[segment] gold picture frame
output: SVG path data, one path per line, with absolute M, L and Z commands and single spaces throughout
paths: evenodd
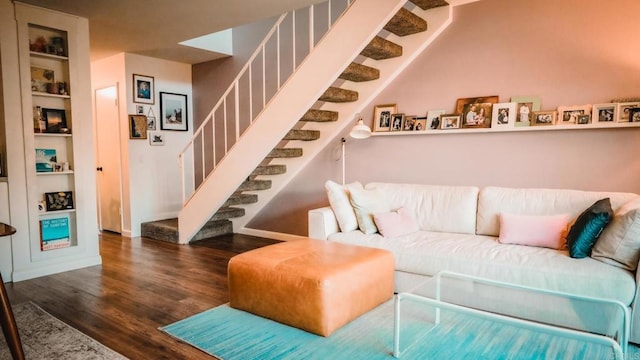
M 374 107 L 373 124 L 373 132 L 386 132 L 390 131 L 391 127 L 391 116 L 397 113 L 397 104 L 385 104 L 383 105 L 377 105 Z
M 556 122 L 557 111 L 534 111 L 532 117 L 531 126 L 541 126 L 554 125 Z
M 129 129 L 130 139 L 147 139 L 147 129 L 148 123 L 146 115 L 129 115 Z

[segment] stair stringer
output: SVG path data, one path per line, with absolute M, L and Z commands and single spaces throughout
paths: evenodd
M 198 190 L 184 205 L 178 215 L 179 243 L 186 244 L 260 163 L 266 156 L 281 140 L 357 55 L 404 4 L 405 0 L 360 0 L 352 3 L 349 8 L 325 35 L 315 48 L 299 66 L 295 73 L 286 81 L 227 154 L 200 186 Z
M 404 37 L 400 37 L 390 34 L 385 38 L 403 47 L 403 56 L 379 61 L 367 58 L 362 64 L 380 69 L 380 76 L 378 80 L 363 82 L 355 82 L 339 80 L 343 88 L 358 91 L 360 100 L 350 103 L 325 103 L 318 109 L 336 111 L 340 114 L 338 122 L 322 123 L 308 122 L 302 129 L 321 130 L 321 136 L 318 140 L 306 142 L 298 141 L 289 142 L 288 146 L 303 148 L 303 157 L 297 158 L 277 159 L 276 163 L 287 165 L 287 173 L 275 176 L 258 176 L 257 179 L 272 179 L 272 185 L 270 189 L 252 192 L 259 195 L 259 202 L 245 206 L 245 216 L 233 219 L 234 232 L 252 235 L 256 234 L 255 230 L 245 226 L 290 182 L 327 146 L 336 143 L 336 137 L 340 135 L 346 127 L 355 125 L 355 115 L 363 111 L 364 107 L 369 104 L 422 52 L 452 23 L 453 6 L 449 5 L 424 11 L 416 6 L 412 11 L 427 21 L 429 26 L 427 31 Z

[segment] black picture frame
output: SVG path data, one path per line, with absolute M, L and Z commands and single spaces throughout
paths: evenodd
M 46 123 L 45 133 L 68 133 L 68 129 L 66 117 L 66 110 L 62 109 L 42 108 L 42 116 Z
M 70 191 L 62 191 L 58 192 L 46 192 L 45 195 L 46 211 L 57 211 L 74 209 L 73 193 Z
M 187 95 L 174 93 L 160 92 L 160 122 L 161 130 L 183 131 L 187 131 L 188 129 Z

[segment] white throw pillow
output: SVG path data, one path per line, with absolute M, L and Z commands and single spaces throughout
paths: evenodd
M 350 200 L 356 215 L 357 222 L 361 231 L 366 234 L 373 234 L 378 231 L 373 218 L 373 213 L 389 212 L 390 208 L 378 190 L 365 190 L 360 183 L 356 184 L 348 184 L 347 187 L 350 193 Z
M 381 235 L 386 238 L 391 238 L 414 233 L 420 229 L 411 215 L 404 207 L 402 207 L 396 211 L 380 213 L 374 213 L 373 215 L 375 223 Z
M 640 198 L 631 201 L 623 205 L 615 214 L 611 222 L 603 231 L 593 247 L 591 257 L 602 262 L 632 271 L 636 270 L 640 256 Z
M 339 226 L 342 232 L 347 232 L 359 229 L 358 228 L 358 224 L 355 213 L 349 198 L 349 191 L 346 185 L 341 185 L 333 181 L 329 180 L 325 183 L 325 187 L 330 205 L 336 217 Z M 362 189 L 362 186 L 358 181 L 352 184 L 355 186 L 359 185 Z

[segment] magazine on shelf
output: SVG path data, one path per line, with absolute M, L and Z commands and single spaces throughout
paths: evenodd
M 41 244 L 41 250 L 49 250 L 70 247 L 69 226 L 69 217 L 61 217 L 63 218 L 44 219 L 40 220 Z

